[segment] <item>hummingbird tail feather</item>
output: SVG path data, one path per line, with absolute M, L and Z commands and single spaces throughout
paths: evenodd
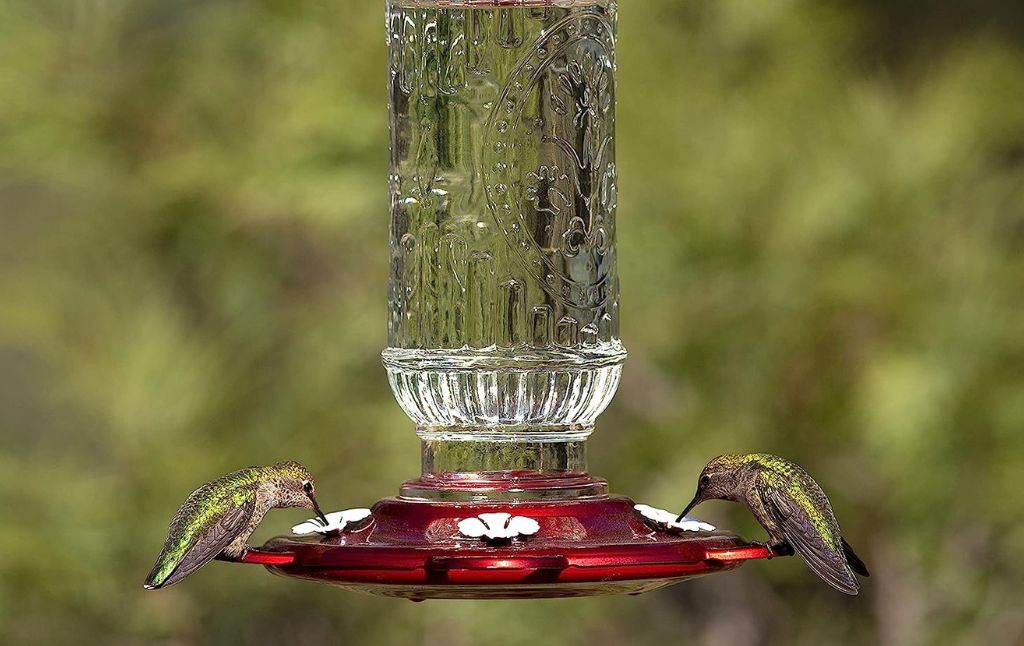
M 865 577 L 871 576 L 865 564 L 857 555 L 851 546 L 847 543 L 845 539 L 842 539 L 842 545 L 844 554 L 849 565 L 858 574 Z

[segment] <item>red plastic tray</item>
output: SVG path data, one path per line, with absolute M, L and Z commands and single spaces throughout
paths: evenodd
M 598 499 L 539 503 L 438 503 L 389 498 L 375 504 L 371 518 L 347 532 L 325 535 L 276 537 L 258 550 L 251 550 L 242 561 L 263 565 L 276 574 L 324 582 L 370 593 L 420 600 L 431 598 L 529 598 L 583 596 L 619 593 L 636 594 L 695 577 L 732 569 L 749 560 L 774 556 L 766 546 L 747 543 L 733 534 L 722 532 L 669 532 L 653 527 L 633 509 L 633 501 L 622 497 L 602 497 Z M 494 511 L 535 518 L 541 528 L 535 535 L 497 542 L 465 537 L 458 531 L 459 520 Z

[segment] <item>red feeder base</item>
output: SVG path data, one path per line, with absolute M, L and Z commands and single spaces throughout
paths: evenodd
M 374 594 L 420 600 L 431 598 L 544 598 L 626 593 L 637 594 L 696 577 L 738 567 L 743 561 L 774 556 L 767 547 L 747 543 L 727 532 L 677 532 L 657 529 L 635 511 L 631 499 L 600 494 L 591 498 L 545 502 L 440 502 L 387 498 L 374 505 L 371 517 L 345 531 L 324 535 L 276 537 L 245 557 L 245 562 L 262 564 L 276 574 L 323 582 Z M 540 528 L 532 535 L 500 540 L 467 537 L 460 530 L 458 522 L 485 513 L 503 512 L 534 519 Z M 590 480 L 600 490 L 606 483 Z

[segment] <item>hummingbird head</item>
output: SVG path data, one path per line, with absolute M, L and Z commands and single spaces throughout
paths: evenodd
M 704 501 L 715 499 L 731 500 L 735 498 L 736 492 L 740 484 L 737 477 L 741 462 L 739 456 L 727 455 L 721 455 L 711 460 L 704 468 L 699 476 L 696 493 L 691 501 L 677 518 L 676 522 L 680 522 L 691 510 Z
M 315 481 L 311 473 L 303 465 L 293 461 L 286 461 L 275 464 L 270 468 L 279 487 L 281 500 L 280 506 L 304 508 L 314 510 L 321 521 L 326 525 L 328 522 L 317 501 Z

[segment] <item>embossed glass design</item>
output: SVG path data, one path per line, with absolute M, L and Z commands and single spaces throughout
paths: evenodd
M 517 2 L 466 0 L 390 0 L 387 17 L 391 122 L 389 346 L 382 355 L 395 396 L 424 439 L 564 441 L 585 438 L 616 390 L 625 353 L 618 336 L 619 288 L 616 268 L 615 63 L 615 3 L 610 0 L 521 0 Z

